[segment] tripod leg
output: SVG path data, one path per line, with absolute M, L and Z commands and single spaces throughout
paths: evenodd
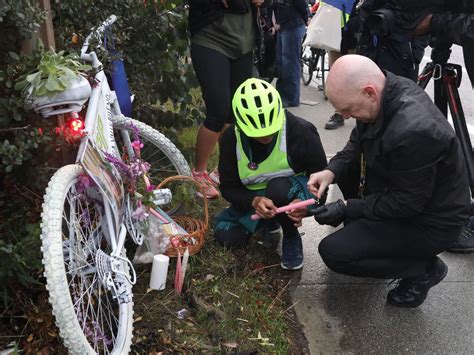
M 451 69 L 446 69 L 446 72 L 443 76 L 444 91 L 445 91 L 448 101 L 449 107 L 453 121 L 455 132 L 461 144 L 461 146 L 465 160 L 469 176 L 469 182 L 471 190 L 471 196 L 474 197 L 474 163 L 472 147 L 468 130 L 456 83 L 457 79 L 455 72 Z
M 443 86 L 443 81 L 439 79 L 436 79 L 434 83 L 434 101 L 436 105 L 446 118 L 448 117 L 448 111 L 447 98 L 444 85 Z
M 425 91 L 426 87 L 433 75 L 434 70 L 434 66 L 433 63 L 427 63 L 422 72 L 418 77 L 417 84 Z

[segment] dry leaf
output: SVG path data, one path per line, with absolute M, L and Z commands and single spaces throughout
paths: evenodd
M 135 323 L 140 321 L 144 318 L 141 316 L 137 317 L 136 320 L 135 318 L 133 322 Z

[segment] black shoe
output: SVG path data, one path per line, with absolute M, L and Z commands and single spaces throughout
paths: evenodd
M 429 270 L 424 274 L 417 277 L 401 279 L 396 287 L 388 292 L 387 297 L 388 303 L 400 307 L 410 307 L 412 308 L 417 307 L 423 303 L 430 288 L 434 286 L 444 279 L 448 271 L 448 266 L 439 258 L 437 256 Z
M 344 125 L 344 119 L 340 114 L 336 113 L 334 114 L 333 114 L 329 120 L 325 125 L 324 128 L 328 130 L 332 130 Z
M 469 225 L 465 225 L 462 230 L 460 235 L 451 247 L 446 250 L 454 253 L 469 253 L 474 252 L 474 229 Z

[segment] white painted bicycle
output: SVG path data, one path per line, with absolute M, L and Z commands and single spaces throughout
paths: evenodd
M 62 167 L 54 175 L 50 181 L 44 197 L 41 234 L 44 270 L 54 315 L 61 336 L 70 353 L 79 354 L 123 354 L 128 352 L 131 344 L 133 307 L 132 286 L 136 280 L 134 268 L 126 256 L 124 244 L 128 233 L 137 244 L 142 244 L 143 237 L 136 231 L 131 219 L 131 200 L 127 195 L 120 176 L 112 165 L 104 162 L 103 151 L 121 158 L 125 152 L 130 158 L 134 153 L 130 137 L 132 130 L 138 129 L 144 146 L 141 150 L 141 158 L 151 164 L 151 175 L 157 172 L 163 177 L 174 175 L 190 175 L 190 168 L 181 153 L 171 141 L 156 130 L 145 124 L 122 115 L 115 93 L 110 88 L 96 52 L 88 46 L 92 38 L 99 40 L 104 31 L 116 21 L 116 16 L 111 16 L 87 37 L 81 51 L 81 59 L 90 63 L 97 72 L 92 90 L 82 79 L 69 90 L 36 103 L 35 108 L 45 116 L 58 116 L 60 129 L 70 139 L 78 138 L 80 145 L 75 164 Z M 88 99 L 89 101 L 84 121 L 77 114 Z

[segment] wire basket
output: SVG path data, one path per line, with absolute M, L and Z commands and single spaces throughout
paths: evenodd
M 189 176 L 184 176 L 179 175 L 175 176 L 172 176 L 165 179 L 157 186 L 158 189 L 165 188 L 167 184 L 173 181 L 188 181 L 193 183 L 202 196 L 204 207 L 204 221 L 197 218 L 186 216 L 171 216 L 172 219 L 188 232 L 188 234 L 180 235 L 170 235 L 170 241 L 177 237 L 180 240 L 185 240 L 191 237 L 197 242 L 192 245 L 174 247 L 171 242 L 165 254 L 171 257 L 177 257 L 179 252 L 182 256 L 187 248 L 191 256 L 199 252 L 205 243 L 205 235 L 208 229 L 209 214 L 208 209 L 208 202 L 205 194 L 203 190 L 196 181 L 195 179 Z

